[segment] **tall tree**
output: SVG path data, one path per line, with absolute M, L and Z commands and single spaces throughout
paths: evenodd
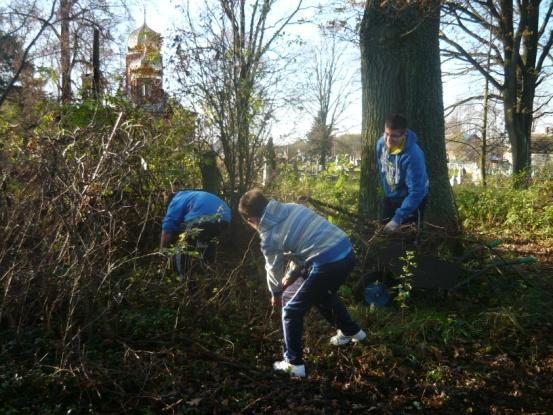
M 72 7 L 73 0 L 60 0 L 59 16 L 60 26 L 59 38 L 60 42 L 60 52 L 61 86 L 61 101 L 67 103 L 71 101 L 71 73 L 72 67 L 71 63 L 70 28 L 70 14 Z
M 11 34 L 0 30 L 0 93 L 3 93 L 14 76 L 18 66 L 18 63 L 21 59 L 22 53 L 23 55 L 21 41 L 16 37 Z
M 349 102 L 352 90 L 352 74 L 347 72 L 343 56 L 344 49 L 340 50 L 337 41 L 337 32 L 330 31 L 323 34 L 323 40 L 318 49 L 314 49 L 310 71 L 311 75 L 308 79 L 306 96 L 309 100 L 308 105 L 313 115 L 313 124 L 308 136 L 312 151 L 316 154 L 323 169 L 326 169 L 326 162 L 332 147 L 333 134 L 340 118 L 345 111 Z
M 325 114 L 320 110 L 316 117 L 314 119 L 312 126 L 307 135 L 307 137 L 311 153 L 317 157 L 319 166 L 324 170 L 326 169 L 326 162 L 332 148 L 333 132 L 333 127 L 327 123 Z
M 36 66 L 51 67 L 59 93 L 60 101 L 69 102 L 72 96 L 73 79 L 78 79 L 74 72 L 90 72 L 92 65 L 91 59 L 94 42 L 93 38 L 95 29 L 98 30 L 103 40 L 113 41 L 112 29 L 124 18 L 123 13 L 115 14 L 114 9 L 126 11 L 125 0 L 51 0 L 51 2 L 31 2 L 27 4 L 29 0 L 10 0 L 5 12 L 9 17 L 10 24 L 18 34 L 27 30 L 37 34 L 30 46 L 36 45 L 34 56 L 29 55 L 27 59 L 34 62 Z M 109 45 L 105 41 L 103 53 L 109 50 Z M 41 11 L 41 7 L 49 7 Z
M 265 150 L 265 160 L 268 165 L 273 172 L 276 170 L 277 164 L 276 157 L 276 153 L 272 137 L 269 137 Z
M 202 188 L 205 190 L 214 194 L 219 194 L 220 190 L 220 173 L 217 164 L 217 153 L 210 149 L 210 150 L 199 151 L 199 166 L 202 178 Z
M 426 220 L 440 225 L 456 227 L 456 215 L 448 178 L 444 131 L 444 120 L 440 56 L 438 36 L 439 30 L 439 0 L 430 0 L 422 2 L 367 0 L 360 31 L 362 81 L 362 135 L 363 147 L 359 206 L 360 214 L 369 218 L 377 218 L 379 209 L 379 173 L 377 169 L 375 143 L 382 133 L 385 119 L 390 113 L 401 113 L 406 116 L 412 129 L 418 134 L 421 146 L 425 154 L 430 182 L 430 192 L 426 212 Z
M 444 8 L 449 21 L 440 37 L 450 46 L 446 54 L 468 63 L 482 74 L 500 94 L 503 101 L 505 124 L 511 145 L 513 172 L 518 180 L 514 181 L 515 186 L 524 186 L 529 178 L 531 160 L 530 155 L 530 140 L 535 111 L 536 92 L 546 75 L 546 62 L 551 60 L 551 48 L 553 44 L 553 30 L 552 25 L 553 1 L 529 0 L 516 1 L 510 0 L 488 1 L 459 1 L 446 1 Z M 494 40 L 491 56 L 492 65 L 489 70 L 486 66 L 486 54 L 477 53 L 469 46 L 476 44 L 480 49 L 489 42 L 487 38 L 481 36 L 482 31 L 492 31 Z
M 14 33 L 18 33 L 18 29 L 14 29 L 11 33 L 4 33 L 2 41 L 6 41 L 6 49 L 2 48 L 7 54 L 6 59 L 9 57 L 8 74 L 1 74 L 6 76 L 5 83 L 2 87 L 0 98 L 0 108 L 13 87 L 18 80 L 25 67 L 29 65 L 29 53 L 43 33 L 53 20 L 56 8 L 56 0 L 52 2 L 49 16 L 45 18 L 38 18 L 34 3 L 31 8 L 24 13 L 32 20 L 40 20 L 41 22 L 39 30 L 32 37 L 23 50 L 21 56 L 17 56 L 16 48 L 19 42 L 24 43 L 20 40 L 22 36 L 17 37 Z M 16 26 L 22 27 L 26 24 L 29 24 L 26 17 L 22 22 L 18 22 Z
M 487 135 L 488 127 L 489 99 L 489 81 L 486 77 L 485 82 L 483 104 L 482 138 L 480 168 L 481 183 L 484 187 L 488 184 L 486 180 L 487 174 L 487 170 L 486 166 L 487 162 L 487 144 L 488 139 Z M 491 30 L 489 30 L 486 64 L 485 68 L 489 72 L 491 65 L 492 39 L 493 39 Z
M 227 189 L 234 199 L 233 204 L 237 203 L 239 196 L 251 186 L 256 175 L 256 154 L 267 134 L 268 123 L 272 116 L 272 99 L 278 79 L 278 69 L 270 66 L 279 63 L 278 59 L 270 59 L 271 48 L 300 9 L 301 0 L 284 16 L 274 16 L 275 0 L 217 0 L 206 3 L 201 18 L 195 21 L 188 15 L 189 30 L 182 30 L 176 35 L 177 56 L 177 72 L 184 91 L 195 99 L 199 114 L 203 113 L 223 149 L 225 166 L 228 182 Z
M 446 146 L 450 161 L 472 162 L 480 164 L 480 180 L 482 184 L 482 164 L 485 157 L 485 172 L 492 166 L 499 167 L 504 171 L 504 165 L 501 161 L 504 153 L 508 148 L 508 140 L 503 126 L 502 109 L 502 103 L 489 99 L 480 105 L 468 104 L 456 107 L 455 112 L 450 115 L 446 121 Z

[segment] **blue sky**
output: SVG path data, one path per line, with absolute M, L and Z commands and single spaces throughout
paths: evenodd
M 171 54 L 169 38 L 174 27 L 184 24 L 180 13 L 175 4 L 183 4 L 183 1 L 167 0 L 134 0 L 129 4 L 134 21 L 129 22 L 129 31 L 143 24 L 144 6 L 147 12 L 146 21 L 151 28 L 161 33 L 166 40 L 163 53 L 165 60 Z M 294 108 L 287 111 L 280 111 L 277 115 L 278 121 L 274 126 L 273 131 L 279 131 L 273 134 L 276 141 L 290 141 L 303 136 L 308 130 L 311 124 L 311 116 Z M 482 93 L 484 82 L 479 76 L 453 78 L 444 79 L 444 105 L 446 106 L 471 93 Z M 338 126 L 338 133 L 359 133 L 361 129 L 361 96 L 359 91 L 352 96 L 352 102 L 347 111 L 347 115 Z M 314 44 L 319 41 L 319 33 L 315 25 L 303 25 L 299 26 L 291 26 L 286 32 L 293 33 L 300 33 L 307 42 Z M 359 60 L 357 48 L 352 48 L 351 59 L 354 65 L 358 65 Z M 172 93 L 170 74 L 166 74 L 165 85 L 167 92 Z M 320 3 L 314 0 L 308 0 L 306 5 L 311 6 Z M 545 124 L 541 122 L 536 130 L 540 131 L 544 129 Z M 309 9 L 304 13 L 308 16 L 313 14 L 313 9 Z M 192 10 L 199 3 L 192 1 L 191 6 Z M 281 3 L 290 7 L 291 3 L 287 1 Z

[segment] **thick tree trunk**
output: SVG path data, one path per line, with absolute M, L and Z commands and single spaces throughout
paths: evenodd
M 367 1 L 365 12 L 361 25 L 360 34 L 362 89 L 362 151 L 359 204 L 359 215 L 369 219 L 375 219 L 379 217 L 380 201 L 380 178 L 377 166 L 376 155 L 376 143 L 382 132 L 386 117 L 393 112 L 403 112 L 401 95 L 405 88 L 397 83 L 404 81 L 401 77 L 401 64 L 402 44 L 399 40 L 400 31 L 389 23 L 393 23 L 378 6 L 379 1 Z
M 531 162 L 530 151 L 530 141 L 533 118 L 535 92 L 537 79 L 536 62 L 537 58 L 540 0 L 530 0 L 524 6 L 519 8 L 520 16 L 520 27 L 516 30 L 513 4 L 513 0 L 504 0 L 500 1 L 501 9 L 501 22 L 504 57 L 504 81 L 503 96 L 506 128 L 511 145 L 513 173 L 513 183 L 515 187 L 525 187 L 529 183 Z
M 514 187 L 526 187 L 528 184 L 530 169 L 530 139 L 532 118 L 528 119 L 522 114 L 513 113 L 512 106 L 505 99 L 505 123 L 511 146 L 513 174 L 513 183 Z
M 200 154 L 199 166 L 201 171 L 202 179 L 203 189 L 211 193 L 218 195 L 220 192 L 220 184 L 221 176 L 219 170 L 217 166 L 217 153 L 214 151 L 205 151 Z
M 362 68 L 363 106 L 362 140 L 363 144 L 359 211 L 361 215 L 373 219 L 377 217 L 380 197 L 380 178 L 376 163 L 375 145 L 383 130 L 385 118 L 392 113 L 402 113 L 407 117 L 410 127 L 419 137 L 419 142 L 425 154 L 428 174 L 430 181 L 430 192 L 427 204 L 425 220 L 443 226 L 457 228 L 456 214 L 448 178 L 445 144 L 443 101 L 438 35 L 439 29 L 439 1 L 427 2 L 428 7 L 422 8 L 417 2 L 412 6 L 399 9 L 389 5 L 380 8 L 380 0 L 368 0 L 360 32 Z

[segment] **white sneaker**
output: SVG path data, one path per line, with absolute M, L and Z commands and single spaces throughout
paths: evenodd
M 335 346 L 339 346 L 347 344 L 351 342 L 361 342 L 367 337 L 366 333 L 362 330 L 352 336 L 347 336 L 343 334 L 341 330 L 337 330 L 337 334 L 330 339 L 330 343 Z
M 286 373 L 293 377 L 299 377 L 301 378 L 306 377 L 305 365 L 294 365 L 284 360 L 282 361 L 278 361 L 273 363 L 273 370 L 277 372 Z

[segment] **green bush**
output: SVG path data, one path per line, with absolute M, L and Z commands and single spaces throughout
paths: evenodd
M 0 268 L 8 270 L 4 277 L 11 282 L 6 287 L 0 306 L 10 325 L 15 321 L 30 325 L 41 321 L 50 330 L 56 330 L 56 323 L 78 332 L 80 324 L 103 312 L 127 283 L 129 271 L 137 266 L 141 255 L 152 259 L 159 243 L 160 221 L 164 211 L 160 190 L 164 188 L 199 187 L 200 174 L 191 145 L 195 119 L 178 105 L 162 117 L 145 114 L 123 105 L 101 107 L 89 102 L 62 107 L 50 102 L 44 105 L 40 121 L 23 135 L 15 123 L 0 123 L 0 132 L 6 132 L 6 140 L 0 151 L 2 162 L 0 174 L 0 202 L 8 209 L 0 209 Z M 75 324 L 65 324 L 64 319 L 75 320 Z
M 508 234 L 517 234 L 521 236 L 527 236 L 531 235 L 546 238 L 553 238 L 553 183 L 550 179 L 536 182 L 527 189 L 518 189 L 495 187 L 460 186 L 455 188 L 455 195 L 460 217 L 466 228 L 480 231 L 493 230 Z

